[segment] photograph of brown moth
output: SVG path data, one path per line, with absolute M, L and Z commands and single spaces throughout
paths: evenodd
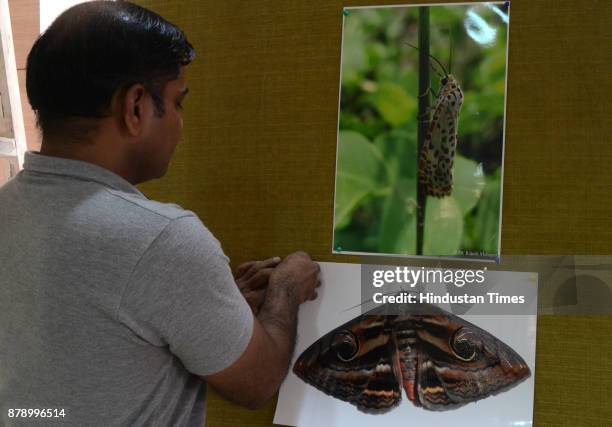
M 407 397 L 415 406 L 434 411 L 450 410 L 505 391 L 517 385 L 530 376 L 531 372 L 523 358 L 507 345 L 486 331 L 455 315 L 434 306 L 421 305 L 419 309 L 400 315 L 384 315 L 385 306 L 372 310 L 333 330 L 315 342 L 300 355 L 292 371 L 305 382 L 334 397 L 352 404 L 364 412 L 377 414 L 386 412 L 400 403 L 402 387 Z

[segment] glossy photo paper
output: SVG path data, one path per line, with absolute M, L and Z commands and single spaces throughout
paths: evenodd
M 451 304 L 430 306 L 420 313 L 408 304 L 402 305 L 405 315 L 382 315 L 376 310 L 363 313 L 364 297 L 358 284 L 364 277 L 364 268 L 358 264 L 321 263 L 322 285 L 318 299 L 302 306 L 299 315 L 298 340 L 290 371 L 280 390 L 274 423 L 302 427 L 331 427 L 383 425 L 389 427 L 404 427 L 408 425 L 451 425 L 457 427 L 527 425 L 532 424 L 535 362 L 536 314 L 495 315 L 490 313 L 490 298 L 486 298 L 485 304 L 458 305 L 467 309 L 458 314 Z M 531 273 L 490 271 L 486 273 L 486 282 L 474 286 L 486 286 L 485 294 L 496 300 L 514 290 L 527 296 L 513 298 L 517 303 L 513 313 L 534 313 L 537 306 L 537 276 Z M 425 291 L 443 298 L 455 293 L 452 284 L 430 283 Z M 465 284 L 465 293 L 471 293 Z
M 466 4 L 406 5 L 345 8 L 344 13 L 335 196 L 333 252 L 348 253 L 493 259 L 500 254 L 500 240 L 509 9 L 504 3 L 470 3 Z

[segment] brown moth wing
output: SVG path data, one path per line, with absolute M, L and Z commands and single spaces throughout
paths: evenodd
M 507 390 L 517 385 L 530 376 L 530 371 L 525 361 L 510 347 L 486 331 L 452 314 L 441 310 L 442 313 L 422 317 L 416 328 L 416 332 L 419 339 L 417 383 L 417 392 L 420 403 L 426 410 L 444 410 L 453 409 Z
M 397 405 L 401 399 L 399 375 L 394 365 L 394 350 L 388 327 L 388 317 L 379 315 L 364 315 L 331 331 L 313 344 L 301 354 L 294 365 L 293 372 L 303 380 L 329 395 L 352 404 L 364 412 L 381 413 Z M 335 347 L 335 343 L 342 341 L 347 337 L 355 338 L 356 347 L 354 354 L 339 347 Z
M 365 412 L 374 412 L 378 413 L 383 412 L 396 406 L 401 400 L 401 393 L 399 379 L 393 366 L 394 362 L 393 358 L 394 354 L 392 349 L 388 344 L 385 348 L 381 347 L 375 351 L 378 360 L 368 383 L 356 400 L 350 403 L 356 404 L 357 408 Z
M 409 304 L 401 315 L 381 315 L 386 312 L 384 306 L 366 313 L 328 333 L 303 352 L 295 363 L 293 370 L 298 377 L 329 395 L 348 402 L 365 412 L 382 413 L 398 404 L 401 399 L 400 382 L 410 401 L 429 410 L 439 411 L 453 409 L 512 388 L 530 376 L 530 371 L 524 360 L 511 348 L 488 332 L 438 307 L 426 304 Z M 352 351 L 333 345 L 346 339 L 357 344 Z

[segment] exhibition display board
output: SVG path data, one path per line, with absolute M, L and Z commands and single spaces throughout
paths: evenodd
M 361 257 L 332 253 L 341 40 L 344 7 L 383 4 L 371 1 L 347 2 L 334 1 L 224 2 L 201 0 L 138 0 L 181 27 L 197 49 L 197 57 L 186 74 L 191 93 L 185 103 L 184 136 L 165 178 L 140 187 L 150 198 L 177 203 L 196 212 L 218 238 L 234 266 L 251 259 L 261 259 L 302 249 L 321 261 L 362 263 Z M 607 18 L 612 14 L 612 3 L 592 0 L 582 2 L 512 0 L 511 23 L 508 42 L 508 69 L 500 251 L 502 255 L 548 254 L 601 254 L 610 253 L 612 194 L 609 101 L 606 89 L 610 59 L 606 48 L 612 41 Z M 612 374 L 612 318 L 603 316 L 538 316 L 533 422 L 539 426 L 609 425 L 612 419 L 605 378 Z M 211 393 L 208 401 L 207 426 L 270 426 L 274 417 L 274 401 L 255 412 L 239 408 Z

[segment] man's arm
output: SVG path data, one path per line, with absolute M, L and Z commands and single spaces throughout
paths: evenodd
M 254 322 L 252 337 L 245 351 L 232 365 L 220 372 L 202 377 L 206 381 L 223 396 L 229 400 L 250 408 L 256 408 L 271 398 L 277 391 L 288 370 L 294 349 L 297 323 L 297 313 L 300 304 L 307 300 L 316 298 L 315 288 L 319 285 L 319 266 L 311 260 L 307 254 L 300 252 L 287 256 L 270 275 L 268 286 L 263 304 Z

